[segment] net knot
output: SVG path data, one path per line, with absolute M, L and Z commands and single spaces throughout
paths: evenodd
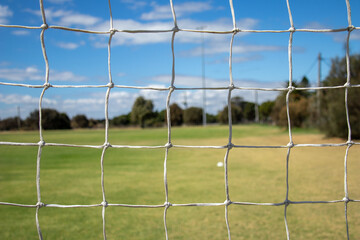
M 45 207 L 45 203 L 41 202 L 37 202 L 36 206 L 39 208 L 44 207 Z
M 112 82 L 111 82 L 107 84 L 108 89 L 109 88 L 113 88 L 114 87 L 114 83 Z
M 171 30 L 174 32 L 178 32 L 179 30 L 178 26 L 177 25 Z
M 232 143 L 228 143 L 226 146 L 229 150 L 233 148 L 234 146 L 234 144 Z
M 295 87 L 293 86 L 289 86 L 288 89 L 290 92 L 291 92 L 295 90 Z
M 164 205 L 167 209 L 168 208 L 173 205 L 169 202 L 165 202 Z
M 287 199 L 284 201 L 284 203 L 286 207 L 290 205 L 291 201 Z
M 169 89 L 169 90 L 171 93 L 177 88 L 174 86 L 170 86 Z
M 49 28 L 48 24 L 45 23 L 41 25 L 41 28 L 45 30 Z
M 289 28 L 289 32 L 295 32 L 296 31 L 295 26 L 294 28 L 293 26 Z
M 43 86 L 45 90 L 46 90 L 51 87 L 53 86 L 49 83 L 44 83 Z
M 348 88 L 352 86 L 351 85 L 349 82 L 346 82 L 344 85 L 344 87 Z
M 350 199 L 348 197 L 344 197 L 342 200 L 346 203 L 350 202 Z
M 350 140 L 345 143 L 350 147 L 355 144 L 353 141 Z
M 356 29 L 355 28 L 353 25 L 351 25 L 347 28 L 349 32 L 350 32 Z
M 45 141 L 42 140 L 38 142 L 38 145 L 41 146 L 45 146 Z
M 108 207 L 108 202 L 107 201 L 103 201 L 102 203 L 101 201 L 101 205 L 104 207 Z
M 242 31 L 238 28 L 234 28 L 233 31 L 233 33 L 237 34 L 238 33 Z
M 109 31 L 110 35 L 114 35 L 116 33 L 116 29 L 112 28 L 110 28 Z
M 103 145 L 104 148 L 108 148 L 112 146 L 111 145 L 109 142 L 105 142 Z
M 235 85 L 233 84 L 234 83 L 230 84 L 228 88 L 230 89 L 228 90 L 234 90 L 235 89 Z
M 289 142 L 287 145 L 288 148 L 290 148 L 294 147 L 294 143 L 293 142 Z
M 173 143 L 169 142 L 165 144 L 165 147 L 168 149 L 174 146 L 171 144 Z
M 227 206 L 231 205 L 232 203 L 230 199 L 228 199 L 224 201 L 224 204 Z

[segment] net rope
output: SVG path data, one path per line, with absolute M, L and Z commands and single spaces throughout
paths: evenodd
M 351 138 L 351 128 L 348 104 L 348 89 L 360 87 L 360 85 L 351 85 L 350 62 L 350 36 L 353 31 L 359 31 L 360 27 L 353 27 L 351 19 L 351 9 L 349 0 L 346 0 L 348 26 L 336 29 L 295 29 L 290 2 L 286 0 L 289 19 L 290 28 L 283 30 L 250 30 L 237 28 L 233 2 L 229 0 L 233 26 L 231 30 L 216 31 L 201 29 L 180 29 L 177 24 L 176 9 L 172 0 L 169 1 L 173 19 L 174 28 L 166 30 L 137 30 L 115 29 L 113 25 L 113 20 L 110 0 L 108 1 L 110 18 L 108 31 L 96 31 L 51 25 L 47 24 L 43 0 L 40 0 L 39 4 L 43 23 L 39 26 L 8 25 L 0 24 L 1 28 L 41 29 L 40 40 L 45 66 L 45 83 L 40 85 L 0 82 L 0 85 L 43 89 L 39 98 L 39 143 L 0 142 L 0 145 L 17 146 L 38 146 L 36 170 L 36 182 L 37 204 L 26 204 L 6 202 L 0 202 L 0 206 L 11 206 L 31 208 L 36 208 L 36 226 L 39 238 L 43 240 L 39 218 L 40 209 L 44 207 L 63 208 L 83 208 L 102 207 L 103 238 L 106 239 L 106 207 L 151 208 L 165 208 L 163 217 L 165 236 L 168 240 L 167 212 L 171 207 L 179 207 L 225 206 L 225 221 L 227 228 L 228 239 L 231 240 L 231 232 L 228 214 L 230 204 L 239 205 L 284 206 L 284 220 L 287 239 L 290 239 L 290 230 L 288 225 L 287 212 L 288 206 L 292 204 L 319 204 L 344 203 L 344 213 L 347 235 L 350 240 L 348 220 L 348 202 L 360 202 L 360 200 L 350 199 L 348 189 L 347 164 L 350 148 L 354 145 L 360 145 L 360 142 L 354 142 Z M 43 137 L 42 118 L 42 103 L 44 94 L 50 88 L 103 88 L 107 89 L 105 96 L 105 140 L 103 145 L 81 145 L 61 143 L 47 143 Z M 81 205 L 64 205 L 41 202 L 40 180 L 42 148 L 51 146 L 102 149 L 100 162 L 101 176 L 102 202 L 97 204 Z M 138 205 L 107 202 L 105 191 L 105 178 L 104 163 L 106 152 L 108 148 L 154 149 L 165 148 L 164 167 L 164 175 L 165 201 L 163 205 Z M 130 89 L 142 89 L 168 92 L 166 101 L 168 138 L 166 145 L 152 146 L 118 145 L 112 145 L 108 140 L 109 124 L 108 109 L 110 93 L 113 88 Z M 44 38 L 45 32 L 50 29 L 54 29 L 92 34 L 108 35 L 108 72 L 109 82 L 105 85 L 52 85 L 49 81 L 49 74 L 50 68 Z M 168 32 L 172 33 L 171 43 L 172 59 L 172 74 L 170 86 L 165 88 L 151 87 L 143 87 L 113 84 L 111 70 L 111 42 L 114 35 L 121 32 L 134 34 L 143 33 L 161 33 Z M 220 146 L 208 146 L 180 145 L 172 144 L 171 131 L 170 101 L 173 92 L 179 90 L 228 90 L 227 98 L 229 126 L 228 144 Z M 224 171 L 225 201 L 218 203 L 169 203 L 167 173 L 167 166 L 168 154 L 171 148 L 187 148 L 226 149 L 224 160 Z M 286 188 L 285 201 L 276 203 L 244 202 L 231 201 L 228 176 L 228 159 L 232 148 L 287 148 L 286 165 L 286 176 L 285 180 Z M 247 90 L 287 92 L 286 97 L 286 104 L 288 124 L 289 141 L 287 145 L 274 146 L 244 145 L 235 145 L 232 140 L 231 95 L 233 90 Z M 234 37 L 239 33 L 289 33 L 288 51 L 289 83 L 287 88 L 275 88 L 241 87 L 234 85 L 232 71 L 232 54 Z M 297 144 L 293 142 L 291 121 L 290 114 L 289 97 L 294 90 L 324 90 L 327 89 L 345 89 L 345 103 L 348 137 L 347 142 L 342 143 L 314 144 Z M 321 201 L 293 201 L 289 199 L 289 165 L 292 148 L 305 147 L 342 147 L 347 146 L 344 159 L 344 199 Z M 175 66 L 175 39 L 178 32 L 217 34 L 231 34 L 229 53 L 229 86 L 198 88 L 179 88 L 175 86 L 176 81 Z M 346 45 L 346 65 L 347 79 L 345 85 L 320 87 L 293 87 L 293 80 L 292 45 L 295 32 L 327 33 L 336 32 L 347 32 Z

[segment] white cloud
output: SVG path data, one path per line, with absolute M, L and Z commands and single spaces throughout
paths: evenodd
M 44 71 L 40 70 L 36 67 L 32 66 L 25 68 L 4 68 L 0 69 L 0 80 L 2 80 L 14 82 L 37 81 L 45 81 L 45 75 Z M 50 81 L 57 81 L 68 82 L 66 81 L 78 82 L 86 80 L 85 76 L 76 75 L 73 73 L 69 71 L 61 71 L 51 70 L 50 73 Z
M 4 94 L 0 94 L 0 103 L 9 104 L 20 104 L 31 105 L 35 105 L 39 103 L 39 97 L 34 97 L 29 95 L 13 94 L 7 94 L 9 95 Z M 45 104 L 52 105 L 56 105 L 58 101 L 44 97 L 43 99 L 43 103 Z
M 241 54 L 255 52 L 276 51 L 286 51 L 288 47 L 284 46 L 264 45 L 250 45 L 246 43 L 241 43 L 241 46 L 240 44 L 234 45 L 233 46 L 232 50 L 233 54 Z M 229 53 L 230 49 L 229 45 L 223 44 L 225 43 L 219 43 L 218 41 L 214 41 L 209 43 L 208 44 L 204 49 L 204 54 L 207 55 L 212 55 L 224 53 Z M 202 52 L 202 47 L 197 47 L 181 53 L 184 56 L 201 56 Z M 233 58 L 234 62 L 236 62 L 237 58 Z M 240 60 L 245 60 L 243 59 L 237 59 Z
M 4 5 L 0 5 L 0 24 L 7 24 L 8 22 L 8 18 L 12 16 L 13 14 L 13 13 L 9 8 L 8 6 Z
M 64 71 L 60 72 L 55 70 L 51 70 L 50 73 L 50 79 L 51 83 L 53 81 L 70 82 L 81 82 L 86 80 L 87 79 L 85 76 L 77 75 L 70 71 Z
M 50 24 L 54 24 L 67 27 L 91 27 L 100 22 L 101 22 L 101 18 L 100 18 L 86 14 L 82 14 L 74 11 L 61 9 L 55 10 L 51 8 L 45 10 L 45 14 L 47 18 L 48 23 Z M 26 11 L 41 17 L 41 12 L 37 10 L 35 10 L 27 9 Z
M 148 3 L 145 1 L 128 0 L 123 0 L 120 2 L 122 2 L 128 5 L 129 8 L 133 10 L 138 10 L 136 9 L 142 8 L 146 6 L 147 6 Z
M 24 30 L 16 30 L 12 31 L 12 34 L 19 36 L 25 36 L 30 34 L 30 31 Z
M 44 75 L 42 75 L 40 70 L 39 70 L 35 67 L 28 67 L 24 69 L 16 68 L 6 68 L 0 69 L 0 79 L 17 82 L 22 82 L 28 80 L 37 81 L 44 80 Z
M 76 49 L 81 46 L 85 45 L 85 43 L 86 42 L 82 41 L 78 43 L 70 42 L 60 42 L 56 43 L 57 46 L 61 48 L 72 50 Z
M 189 15 L 193 13 L 197 13 L 207 11 L 212 9 L 211 3 L 207 2 L 184 2 L 186 3 L 176 4 L 174 6 L 177 18 L 185 15 Z M 141 19 L 146 20 L 153 20 L 168 19 L 172 19 L 172 14 L 171 9 L 169 4 L 167 5 L 157 5 L 156 3 L 152 3 L 153 9 L 151 12 L 145 13 L 141 15 Z
M 284 82 L 277 82 L 273 81 L 269 82 L 245 79 L 234 79 L 234 85 L 240 87 L 263 88 L 267 88 L 282 87 Z M 200 88 L 202 87 L 202 76 L 180 75 L 176 75 L 174 83 L 175 87 Z M 206 87 L 214 88 L 221 87 L 229 87 L 229 79 L 216 79 L 208 77 L 205 77 Z M 152 78 L 152 82 L 163 84 L 165 86 L 170 86 L 171 75 L 159 75 Z

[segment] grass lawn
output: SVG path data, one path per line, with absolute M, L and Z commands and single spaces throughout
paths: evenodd
M 102 202 L 100 160 L 102 149 L 44 146 L 41 159 L 41 199 L 45 204 L 98 204 Z M 164 168 L 165 148 L 147 149 L 108 148 L 105 154 L 104 164 L 106 200 L 110 203 L 160 205 L 165 203 Z M 216 165 L 223 160 L 227 149 L 174 148 L 169 149 L 167 167 L 169 203 L 221 203 L 225 201 L 224 169 Z M 286 193 L 286 148 L 233 148 L 229 155 L 229 191 L 231 200 L 238 202 L 284 202 Z M 344 196 L 344 159 L 346 147 L 296 147 L 291 149 L 289 167 L 289 199 L 293 201 L 320 201 L 341 200 Z M 10 146 L 0 145 L 0 201 L 25 204 L 36 204 L 36 159 L 38 147 Z M 343 202 L 324 204 L 289 204 L 287 215 L 291 239 L 346 239 L 346 229 Z M 40 209 L 39 218 L 44 239 L 102 239 L 102 207 L 84 208 L 57 208 L 45 207 Z M 224 215 L 224 206 L 211 207 L 172 207 L 168 209 L 167 220 L 169 239 L 228 239 Z M 229 220 L 232 239 L 286 239 L 284 219 L 284 206 L 248 206 L 231 204 L 229 208 Z M 106 231 L 108 239 L 165 239 L 163 219 L 164 208 L 131 208 L 108 206 L 106 210 Z M 35 209 L 0 205 L 0 239 L 38 239 L 35 222 Z M 228 126 L 209 126 L 205 127 L 187 127 L 173 128 L 171 137 L 173 145 L 216 146 L 228 145 Z M 289 139 L 288 132 L 272 126 L 250 125 L 233 126 L 233 144 L 250 146 L 255 145 L 273 146 L 287 145 Z M 114 145 L 164 146 L 167 142 L 167 128 L 153 129 L 109 129 L 109 142 Z M 44 131 L 45 143 L 55 143 L 101 145 L 105 142 L 104 130 L 73 130 L 69 131 Z M 348 160 L 348 190 L 350 199 L 360 199 L 360 145 L 355 145 L 350 148 Z M 344 143 L 341 139 L 327 139 L 317 131 L 293 130 L 293 143 Z M 349 202 L 348 213 L 350 239 L 358 239 L 360 235 L 360 202 Z M 36 132 L 0 132 L 0 141 L 37 143 L 40 135 Z

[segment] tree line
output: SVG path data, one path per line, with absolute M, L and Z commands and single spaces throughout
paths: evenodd
M 310 87 L 309 80 L 305 77 L 299 82 L 293 81 L 293 87 L 297 88 L 288 94 L 290 122 L 291 127 L 316 127 L 323 131 L 329 136 L 346 138 L 348 133 L 348 125 L 345 104 L 345 88 L 324 89 L 319 92 L 306 90 Z M 259 121 L 263 123 L 273 124 L 283 127 L 288 127 L 287 106 L 286 102 L 288 91 L 281 91 L 274 101 L 267 101 L 258 106 L 254 103 L 246 101 L 238 96 L 233 97 L 230 104 L 233 124 L 254 122 L 256 117 L 256 107 L 258 107 Z M 148 127 L 161 127 L 167 124 L 167 110 L 155 111 L 153 102 L 141 96 L 135 100 L 129 113 L 117 116 L 109 120 L 110 126 L 118 127 L 139 126 L 143 128 Z M 42 128 L 47 129 L 96 128 L 103 127 L 105 120 L 88 119 L 84 114 L 77 115 L 70 119 L 66 113 L 60 113 L 54 109 L 42 109 Z M 177 104 L 173 102 L 170 106 L 170 119 L 172 126 L 191 125 L 202 125 L 203 109 L 198 107 L 191 107 L 183 109 Z M 352 138 L 360 139 L 360 87 L 347 88 L 347 102 Z M 39 129 L 39 110 L 34 110 L 24 121 L 16 117 L 0 120 L 0 130 L 27 129 Z M 322 82 L 322 86 L 343 86 L 347 81 L 346 59 L 334 58 L 328 77 Z M 351 85 L 360 85 L 360 55 L 354 55 L 350 57 L 351 69 Z M 228 104 L 215 115 L 206 113 L 207 123 L 228 124 Z

